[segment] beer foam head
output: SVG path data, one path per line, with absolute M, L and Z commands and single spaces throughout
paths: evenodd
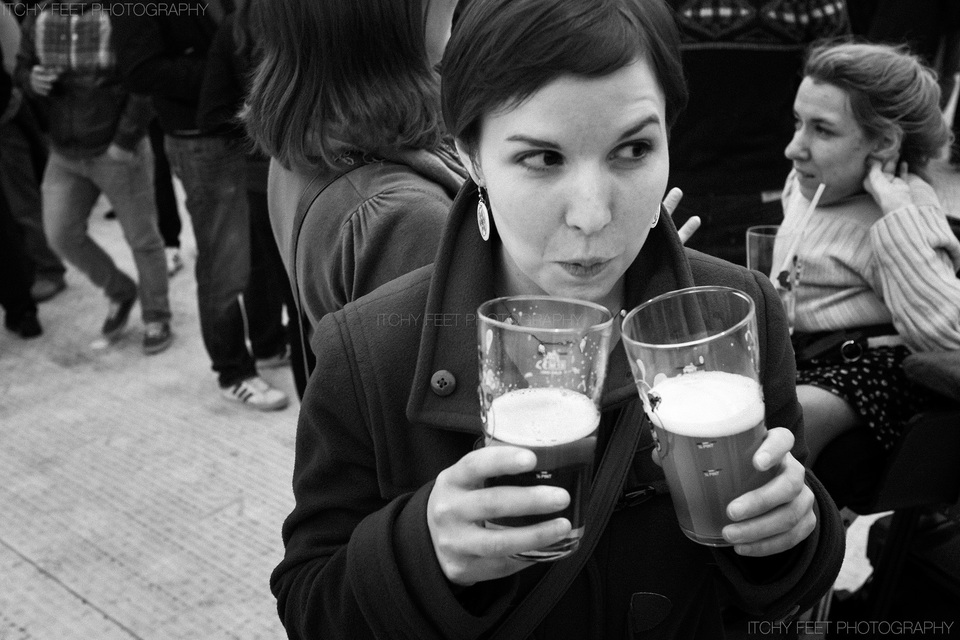
M 554 446 L 575 441 L 591 434 L 598 427 L 600 415 L 592 400 L 579 392 L 554 388 L 528 388 L 509 392 L 494 399 L 488 411 L 488 430 L 492 436 L 501 441 L 520 446 Z
M 697 371 L 665 379 L 654 386 L 650 392 L 659 395 L 660 401 L 650 418 L 657 425 L 678 435 L 704 437 L 719 437 L 736 434 L 754 427 L 764 420 L 764 405 L 759 384 L 750 377 L 718 371 Z

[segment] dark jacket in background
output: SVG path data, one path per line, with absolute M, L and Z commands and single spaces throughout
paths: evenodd
M 208 50 L 204 80 L 201 88 L 197 112 L 197 122 L 200 128 L 206 131 L 219 131 L 237 138 L 246 138 L 246 133 L 237 116 L 242 107 L 246 95 L 249 77 L 253 64 L 251 47 L 239 52 L 234 35 L 236 13 L 226 16 L 220 25 Z
M 1 48 L 0 50 L 0 113 L 3 113 L 6 109 L 11 97 L 12 87 L 12 82 L 11 78 L 2 67 L 3 61 L 3 53 Z
M 104 152 L 112 142 L 128 150 L 134 150 L 138 142 L 145 134 L 151 115 L 149 98 L 133 94 L 123 85 L 117 63 L 117 53 L 110 40 L 111 31 L 116 28 L 116 19 L 110 16 L 106 3 L 79 2 L 70 4 L 45 2 L 40 5 L 42 11 L 29 15 L 22 25 L 23 31 L 15 74 L 17 83 L 46 115 L 52 146 L 63 155 L 74 158 L 94 157 Z M 59 67 L 62 71 L 49 96 L 41 96 L 33 92 L 30 81 L 31 69 L 38 64 Z M 38 40 L 37 23 L 44 20 L 43 41 Z M 100 18 L 106 12 L 107 32 L 101 30 Z
M 126 12 L 115 18 L 114 39 L 122 74 L 127 85 L 133 91 L 151 96 L 162 128 L 169 135 L 199 135 L 203 132 L 196 119 L 207 53 L 217 28 L 216 23 L 207 15 L 203 4 L 194 0 L 187 0 L 190 10 L 170 14 L 160 11 Z M 148 6 L 162 3 L 147 3 Z

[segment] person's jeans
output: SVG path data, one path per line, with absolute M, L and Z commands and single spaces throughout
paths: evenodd
M 251 228 L 251 268 L 249 280 L 244 296 L 244 307 L 247 315 L 250 344 L 255 358 L 266 358 L 274 356 L 286 349 L 288 339 L 283 320 L 283 306 L 292 298 L 286 273 L 270 226 L 266 194 L 247 190 Z
M 29 293 L 33 278 L 33 264 L 24 251 L 22 231 L 13 216 L 4 193 L 4 189 L 0 185 L 0 275 L 0 305 L 5 309 L 7 325 L 18 324 L 26 312 L 37 312 L 36 304 Z
M 244 322 L 239 297 L 247 286 L 250 268 L 250 242 L 249 215 L 245 185 L 245 155 L 239 143 L 220 137 L 178 137 L 168 135 L 164 142 L 172 171 L 182 182 L 186 197 L 186 207 L 191 218 L 198 253 L 195 271 L 202 338 L 222 387 L 228 387 L 256 374 L 255 363 L 245 344 Z
M 109 199 L 133 256 L 139 279 L 139 295 L 143 322 L 164 321 L 171 317 L 168 293 L 168 281 L 163 243 L 157 225 L 153 196 L 152 155 L 145 137 L 139 143 L 132 161 L 119 161 L 109 158 L 105 153 L 91 158 L 77 159 L 67 158 L 55 150 L 51 152 L 42 183 L 43 213 L 44 226 L 51 246 L 57 253 L 80 270 L 112 300 L 121 301 L 133 297 L 138 289 L 130 277 L 118 269 L 111 257 L 88 235 L 88 220 L 101 191 Z
M 165 135 L 159 124 L 158 120 L 154 119 L 150 124 L 148 130 L 148 137 L 154 157 L 154 179 L 155 199 L 158 215 L 158 222 L 161 235 L 167 248 L 180 248 L 180 242 L 179 238 L 182 228 L 171 172 L 164 145 Z
M 36 266 L 36 276 L 55 281 L 63 281 L 65 268 L 60 259 L 51 249 L 43 228 L 40 186 L 41 176 L 36 173 L 31 157 L 31 143 L 21 127 L 28 125 L 17 118 L 0 126 L 0 141 L 3 147 L 3 153 L 0 157 L 0 179 L 13 215 L 22 230 L 26 253 Z

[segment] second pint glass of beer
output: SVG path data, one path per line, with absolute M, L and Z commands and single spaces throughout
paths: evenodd
M 559 517 L 567 517 L 573 529 L 567 538 L 549 547 L 519 554 L 523 560 L 548 561 L 565 557 L 578 548 L 585 524 L 583 520 L 593 473 L 597 431 L 600 418 L 600 398 L 604 383 L 613 319 L 607 308 L 587 302 L 544 296 L 516 296 L 489 300 L 478 309 L 479 389 L 485 446 L 515 445 L 529 449 L 537 456 L 537 468 L 529 473 L 491 478 L 486 486 L 528 486 L 545 484 L 563 487 L 570 495 L 570 505 L 560 512 L 502 518 L 485 523 L 490 529 L 525 526 Z
M 725 513 L 730 501 L 767 483 L 776 471 L 757 471 L 751 460 L 766 435 L 763 398 L 759 378 L 759 359 L 754 301 L 742 292 L 726 287 L 696 287 L 672 292 L 653 299 L 631 311 L 623 321 L 622 338 L 644 407 L 653 428 L 657 449 L 682 531 L 692 540 L 709 546 L 729 546 L 722 536 L 722 527 L 732 522 Z

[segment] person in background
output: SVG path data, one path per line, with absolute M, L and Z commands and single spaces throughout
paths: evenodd
M 250 266 L 249 216 L 244 185 L 245 157 L 241 143 L 221 130 L 205 130 L 197 123 L 197 111 L 205 70 L 207 53 L 218 26 L 206 9 L 213 6 L 190 0 L 180 12 L 149 10 L 140 13 L 128 12 L 118 17 L 115 38 L 124 79 L 131 90 L 150 95 L 165 136 L 165 146 L 172 169 L 182 183 L 197 245 L 196 277 L 198 305 L 202 337 L 218 379 L 221 395 L 227 400 L 258 411 L 280 410 L 289 404 L 289 396 L 260 377 L 255 361 L 248 349 L 240 298 L 247 285 Z
M 470 176 L 453 203 L 434 263 L 405 275 L 323 317 L 316 328 L 317 366 L 300 408 L 293 482 L 296 505 L 282 527 L 286 553 L 270 581 L 289 638 L 417 637 L 422 639 L 498 637 L 589 638 L 722 638 L 733 613 L 788 622 L 829 590 L 842 562 L 844 536 L 837 509 L 814 476 L 804 470 L 803 418 L 796 396 L 794 362 L 783 309 L 768 277 L 684 248 L 669 216 L 660 215 L 669 173 L 668 131 L 686 101 L 677 31 L 669 10 L 660 0 L 471 0 L 456 25 L 441 64 L 443 118 Z M 756 300 L 767 435 L 753 460 L 756 468 L 776 470 L 771 482 L 734 500 L 727 510 L 736 522 L 723 529 L 730 548 L 698 546 L 681 533 L 668 493 L 646 492 L 648 499 L 613 511 L 596 542 L 569 588 L 553 601 L 537 598 L 571 557 L 552 566 L 513 559 L 510 555 L 550 545 L 568 535 L 571 523 L 561 516 L 534 525 L 503 529 L 484 528 L 486 519 L 558 512 L 569 503 L 566 490 L 543 487 L 483 487 L 490 477 L 530 472 L 537 463 L 530 450 L 507 446 L 475 448 L 481 432 L 475 311 L 486 300 L 503 295 L 543 294 L 602 303 L 615 316 L 655 296 L 693 285 L 736 286 Z M 650 455 L 653 444 L 622 345 L 613 344 L 598 433 L 599 460 L 618 420 L 638 430 L 639 444 L 622 485 L 625 495 L 664 479 Z M 496 635 L 517 611 L 531 620 L 530 632 Z
M 173 184 L 173 177 L 164 146 L 164 134 L 158 119 L 153 117 L 148 127 L 149 140 L 154 156 L 154 198 L 158 214 L 158 225 L 164 242 L 168 276 L 172 276 L 179 272 L 184 266 L 181 250 L 180 235 L 182 228 L 177 200 Z
M 0 306 L 4 307 L 5 315 L 4 322 L 7 329 L 25 338 L 32 338 L 43 334 L 37 315 L 37 307 L 30 290 L 33 279 L 33 264 L 25 253 L 22 232 L 18 226 L 7 201 L 3 186 L 0 184 L 0 275 Z M 0 112 L 4 111 L 10 102 L 13 87 L 11 78 L 4 65 L 4 49 L 0 46 Z M 5 146 L 0 148 L 0 161 L 6 149 Z
M 782 143 L 793 131 L 792 101 L 798 86 L 804 51 L 814 40 L 844 35 L 850 31 L 844 0 L 669 0 L 681 33 L 683 64 L 691 99 L 671 133 L 671 183 L 686 194 L 673 216 L 679 227 L 693 214 L 702 217 L 702 228 L 689 243 L 691 247 L 744 266 L 745 262 L 745 232 L 750 225 L 777 224 L 782 216 L 779 199 L 784 174 L 790 169 L 782 154 Z
M 139 297 L 144 325 L 143 350 L 150 355 L 167 349 L 173 340 L 164 253 L 152 197 L 152 156 L 145 136 L 149 109 L 148 99 L 129 92 L 122 84 L 111 35 L 114 25 L 107 9 L 100 3 L 41 3 L 40 12 L 25 19 L 16 70 L 18 83 L 44 105 L 49 115 L 51 152 L 42 183 L 44 225 L 53 249 L 82 272 L 109 298 L 109 309 L 100 331 L 108 340 L 117 338 L 127 323 L 131 309 Z M 138 286 L 87 233 L 87 221 L 101 192 L 111 201 L 133 255 L 140 282 Z
M 40 185 L 48 155 L 48 150 L 31 105 L 20 88 L 14 86 L 7 106 L 0 114 L 0 145 L 5 150 L 0 159 L 0 176 L 10 209 L 22 232 L 25 250 L 35 266 L 31 294 L 38 303 L 51 299 L 66 287 L 64 264 L 49 246 L 43 225 Z M 0 5 L 0 46 L 4 61 L 4 72 L 13 75 L 21 38 L 20 26 L 11 7 Z
M 456 0 L 384 0 L 377 3 L 256 0 L 251 8 L 263 53 L 248 98 L 245 119 L 250 136 L 271 159 L 268 187 L 268 203 L 272 228 L 300 310 L 305 343 L 321 317 L 394 278 L 433 261 L 450 205 L 465 176 L 442 126 L 439 103 L 439 79 L 435 69 L 450 31 Z M 329 185 L 305 212 L 302 226 L 296 224 L 299 202 L 311 183 Z M 314 352 L 302 354 L 309 373 Z
M 259 369 L 292 366 L 295 382 L 300 397 L 307 384 L 301 358 L 291 359 L 291 344 L 298 356 L 302 351 L 296 306 L 271 228 L 266 195 L 269 158 L 251 147 L 246 158 L 246 192 L 250 215 L 250 277 L 243 298 L 251 349 Z M 257 33 L 250 19 L 251 1 L 237 2 L 236 10 L 224 17 L 208 52 L 205 75 L 198 110 L 198 122 L 203 129 L 222 129 L 251 146 L 239 117 L 257 56 Z M 288 317 L 288 325 L 284 325 L 284 316 Z
M 812 461 L 828 442 L 850 428 L 868 428 L 885 449 L 894 445 L 909 418 L 932 402 L 932 394 L 907 379 L 900 364 L 911 351 L 943 351 L 960 349 L 960 285 L 960 244 L 950 229 L 935 192 L 925 179 L 927 164 L 939 155 L 952 136 L 940 112 L 940 92 L 935 74 L 905 50 L 883 45 L 849 43 L 812 48 L 795 98 L 796 130 L 784 153 L 793 165 L 784 189 L 782 234 L 800 238 L 799 244 L 778 240 L 775 249 L 775 265 L 797 259 L 801 270 L 796 296 L 797 344 L 811 343 L 804 335 L 861 328 L 874 345 L 845 358 L 835 349 L 801 363 L 797 379 Z M 815 210 L 807 212 L 821 183 L 825 185 Z

